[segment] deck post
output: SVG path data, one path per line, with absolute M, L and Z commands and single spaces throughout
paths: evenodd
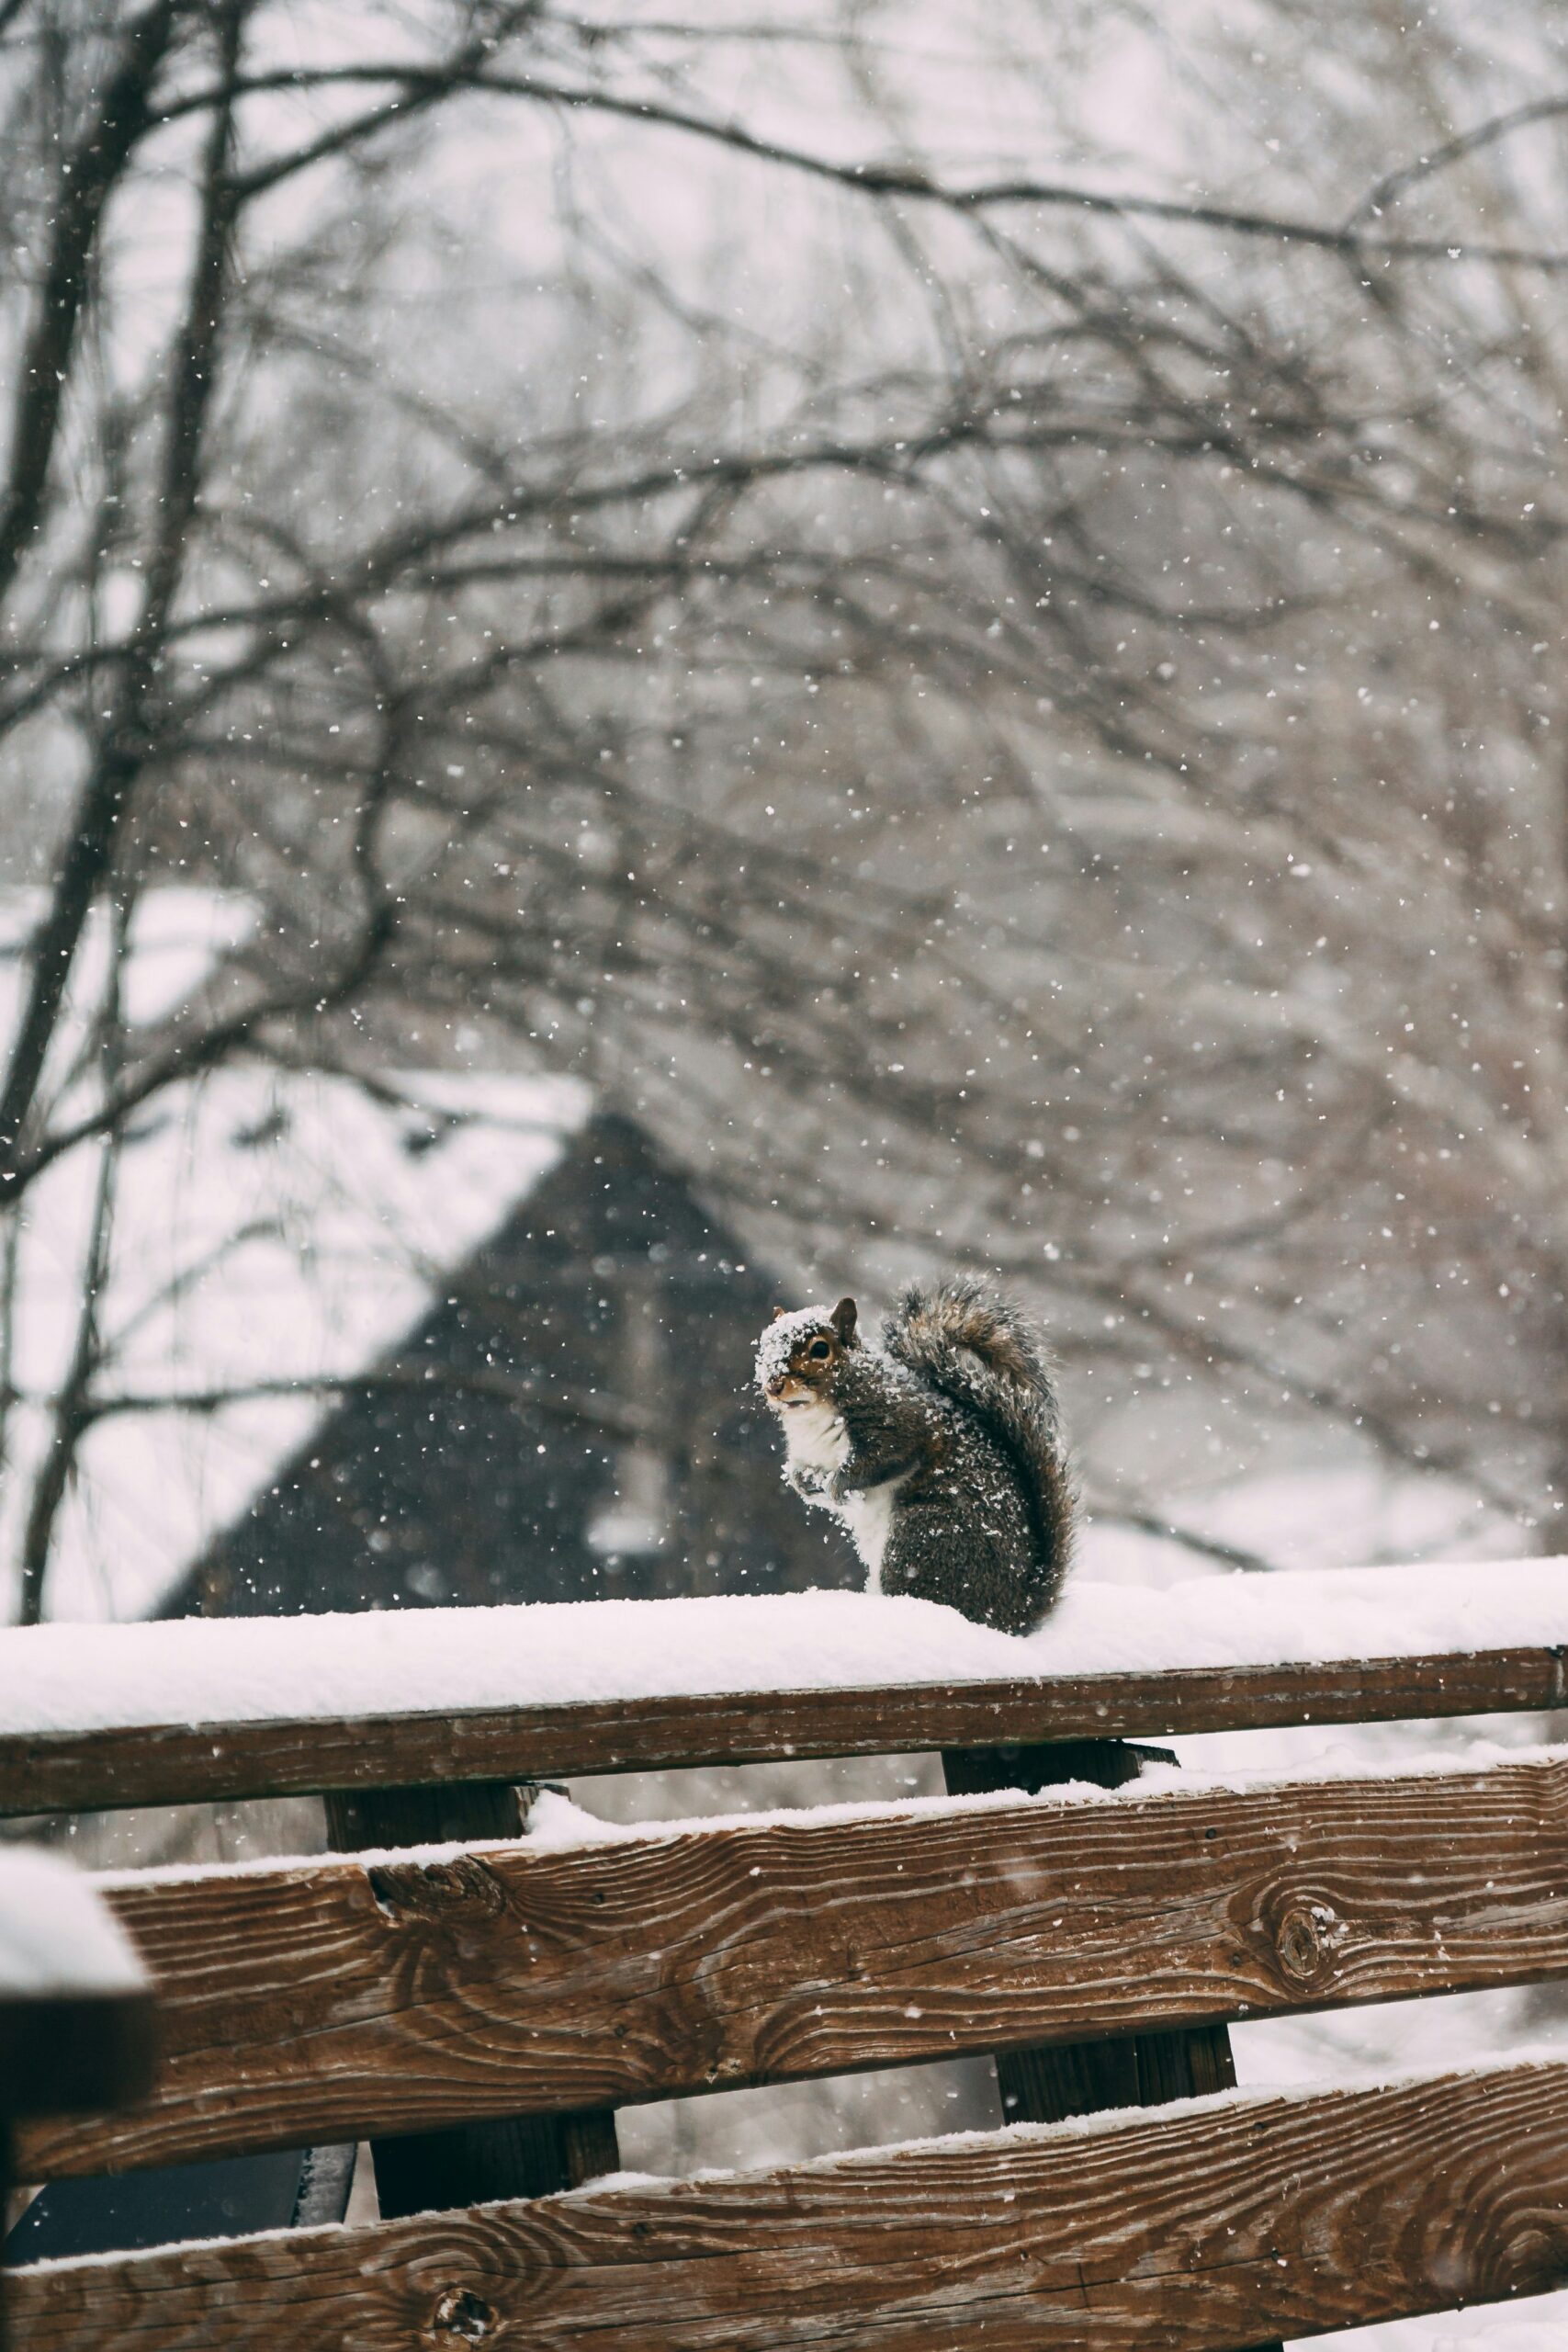
M 9 2223 L 8 2205 L 13 2181 L 13 2129 L 10 2116 L 0 2093 L 0 2241 L 7 2233 Z M 8 2352 L 10 2332 L 6 2317 L 6 2292 L 4 2260 L 0 2257 L 0 2352 Z
M 1236 2079 L 1228 2029 L 1224 2024 L 1107 2037 L 1055 2046 L 998 2052 L 995 2060 L 1005 2122 L 1053 2122 L 1108 2109 L 1152 2106 L 1234 2088 Z M 945 1750 L 942 1757 L 946 1788 L 953 1796 L 974 1796 L 1010 1789 L 1031 1794 L 1074 1781 L 1111 1789 L 1127 1785 L 1150 1763 L 1178 1763 L 1174 1750 L 1119 1740 L 1073 1740 L 1057 1744 Z M 1284 2352 L 1277 2342 L 1256 2347 L 1256 2352 Z
M 619 2168 L 614 2111 L 604 2110 L 485 2120 L 371 2143 L 382 2218 L 400 2218 L 425 2211 L 456 2209 L 497 2199 L 535 2198 L 576 2186 Z M 376 1848 L 514 1839 L 525 1835 L 527 1807 L 518 1787 L 502 1781 L 328 1793 L 325 1800 L 330 1846 L 337 1852 L 352 1853 Z

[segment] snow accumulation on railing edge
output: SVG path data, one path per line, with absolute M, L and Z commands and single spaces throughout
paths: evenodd
M 61 1858 L 28 1848 L 0 1847 L 0 2001 L 75 1998 L 131 1994 L 145 1987 L 147 1977 L 128 1936 L 88 1879 Z
M 934 1602 L 840 1592 L 389 1611 L 288 1618 L 193 1619 L 131 1624 L 62 1624 L 0 1631 L 0 1736 L 11 1739 L 110 1732 L 601 1707 L 624 1702 L 931 1690 L 1104 1678 L 1466 1657 L 1511 1650 L 1568 1651 L 1568 1559 L 1291 1572 L 1265 1577 L 1205 1577 L 1156 1591 L 1079 1580 L 1039 1632 L 1019 1640 L 974 1624 Z
M 1212 1770 L 1150 1764 L 1135 1781 L 1112 1789 L 1084 1781 L 1068 1781 L 1034 1792 L 1003 1789 L 968 1796 L 936 1795 L 849 1800 L 626 1822 L 606 1818 L 554 1790 L 542 1790 L 523 1837 L 510 1840 L 487 1838 L 362 1849 L 346 1855 L 278 1854 L 209 1862 L 175 1861 L 95 1871 L 91 1883 L 98 1892 L 261 1877 L 310 1878 L 325 1870 L 363 1871 L 390 1863 L 439 1870 L 470 1856 L 506 1851 L 549 1858 L 608 1846 L 650 1848 L 697 1837 L 879 1826 L 1026 1809 L 1125 1811 L 1174 1802 L 1202 1802 L 1232 1794 L 1255 1802 L 1313 1788 L 1438 1781 L 1474 1785 L 1500 1773 L 1560 1773 L 1568 1763 L 1568 1744 L 1520 1748 L 1477 1741 L 1457 1758 L 1452 1748 L 1376 1762 L 1350 1756 L 1305 1769 Z

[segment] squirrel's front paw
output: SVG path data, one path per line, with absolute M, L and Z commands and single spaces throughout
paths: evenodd
M 808 1500 L 822 1499 L 829 1490 L 829 1474 L 816 1464 L 790 1465 L 786 1473 L 787 1481 L 797 1494 Z

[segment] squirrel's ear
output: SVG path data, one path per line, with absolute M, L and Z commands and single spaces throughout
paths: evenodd
M 851 1295 L 840 1299 L 829 1318 L 841 1345 L 848 1346 L 853 1341 L 857 1317 L 856 1301 Z
M 774 1306 L 772 1320 L 775 1322 L 784 1317 L 786 1310 L 782 1306 Z

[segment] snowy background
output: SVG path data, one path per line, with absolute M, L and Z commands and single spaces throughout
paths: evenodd
M 1052 1330 L 1089 1510 L 1078 1577 L 1100 1595 L 1290 1570 L 1568 1552 L 1568 831 L 1562 821 L 1568 15 L 1557 0 L 1404 11 L 1356 0 L 1008 1 L 815 0 L 775 23 L 735 0 L 570 12 L 491 0 L 266 0 L 172 16 L 30 0 L 0 12 L 0 1617 L 54 1628 L 157 1614 L 223 1533 L 346 1429 L 343 1402 L 446 1305 L 551 1179 L 611 1189 L 584 1139 L 602 1113 L 630 1121 L 728 1235 L 723 1256 L 633 1242 L 581 1268 L 614 1367 L 567 1393 L 547 1310 L 516 1340 L 572 1442 L 604 1464 L 604 1589 L 627 1551 L 646 1589 L 694 1590 L 667 1532 L 673 1494 L 724 1489 L 730 1437 L 660 1420 L 672 1351 L 697 1351 L 728 1407 L 746 1388 L 753 1283 L 881 1305 L 910 1272 L 980 1264 L 1021 1292 Z M 626 2119 L 626 2161 L 666 2169 L 986 2120 L 975 2070 L 750 2095 Z M 1245 2080 L 1335 2076 L 1550 2041 L 1562 2004 L 1545 1990 L 1239 2030 Z M 929 1765 L 892 1760 L 580 1788 L 581 1804 L 627 1817 L 929 1789 Z M 1545 1737 L 1529 1722 L 1183 1742 L 1183 1762 L 1275 1771 Z M 105 1855 L 248 1852 L 320 1837 L 308 1808 L 84 1830 Z M 1374 2332 L 1379 2347 L 1545 2346 L 1568 2313 L 1547 2304 Z M 368 1544 L 356 1593 L 389 1609 L 446 1589 L 397 1579 Z M 411 1396 L 396 1439 L 440 1486 L 436 1417 Z M 513 1598 L 551 1598 L 549 1538 Z

